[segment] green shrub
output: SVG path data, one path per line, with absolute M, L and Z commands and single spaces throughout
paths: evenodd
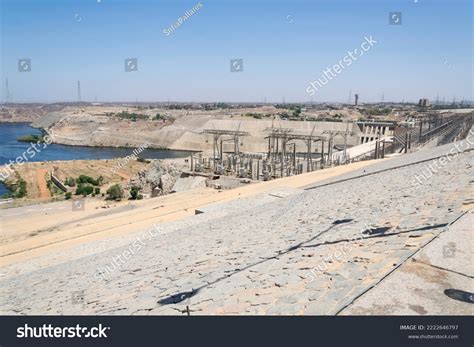
M 45 142 L 44 137 L 43 135 L 23 135 L 25 136 L 20 136 L 17 140 L 20 142 L 30 142 L 43 143 Z
M 96 187 L 94 191 L 95 196 L 96 195 L 99 195 L 100 193 L 100 188 Z
M 81 195 L 86 196 L 92 194 L 95 188 L 89 185 L 86 186 L 81 183 L 79 183 L 76 189 L 75 195 Z
M 293 116 L 295 117 L 299 117 L 301 114 L 301 108 L 296 108 L 293 112 Z
M 159 113 L 157 113 L 153 119 L 154 120 L 166 120 L 166 116 L 162 115 Z
M 56 186 L 54 182 L 51 180 L 47 180 L 47 184 L 48 188 L 49 189 L 52 196 L 58 195 L 62 195 L 64 192 Z
M 148 115 L 133 113 L 129 113 L 125 111 L 121 111 L 123 112 L 117 114 L 116 116 L 122 119 L 127 119 L 135 122 L 136 121 L 139 119 L 142 120 L 148 120 L 149 118 L 149 116 Z
M 75 193 L 75 195 L 79 195 L 82 194 L 83 184 L 79 183 L 77 186 Z
M 83 195 L 85 196 L 89 195 L 93 193 L 94 189 L 92 186 L 85 186 L 83 189 Z
M 1 198 L 5 199 L 10 198 L 21 198 L 26 196 L 27 192 L 26 185 L 26 181 L 20 178 L 15 184 L 13 184 L 5 182 L 5 184 L 10 191 L 9 191 L 1 196 Z
M 96 186 L 99 185 L 99 181 L 102 177 L 101 175 L 97 180 L 92 178 L 92 177 L 85 175 L 80 175 L 78 179 L 76 180 L 78 184 L 83 183 L 88 183 Z
M 81 183 L 88 183 L 94 185 L 92 186 L 97 186 L 101 185 L 104 180 L 105 179 L 101 176 L 98 177 L 100 178 L 95 179 L 89 176 L 84 175 L 80 175 L 78 179 L 76 179 L 76 182 L 80 184 Z
M 18 186 L 15 192 L 15 197 L 18 198 L 22 198 L 26 196 L 27 194 L 26 181 L 25 181 L 22 179 L 20 179 L 18 183 Z
M 252 117 L 256 119 L 262 119 L 264 115 L 260 113 L 256 113 L 248 112 L 250 113 L 245 113 L 244 116 L 247 117 Z
M 152 120 L 169 121 L 174 122 L 175 119 L 171 116 L 158 113 L 152 118 Z
M 112 186 L 107 190 L 107 199 L 116 200 L 120 200 L 123 196 L 123 190 L 120 185 L 116 184 Z
M 139 195 L 140 188 L 136 186 L 132 186 L 130 192 L 131 198 L 129 199 L 133 200 L 137 200 Z
M 66 200 L 68 200 L 72 198 L 72 192 L 66 192 L 65 197 Z

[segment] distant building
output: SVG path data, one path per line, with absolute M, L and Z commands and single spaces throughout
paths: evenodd
M 419 101 L 418 106 L 421 107 L 426 107 L 430 106 L 430 101 L 428 99 L 422 98 L 423 99 L 419 99 Z
M 393 136 L 396 126 L 396 122 L 389 122 L 377 121 L 371 120 L 373 121 L 357 121 L 356 123 L 361 131 L 358 135 L 359 139 L 359 143 L 361 144 L 376 140 L 378 138 L 385 136 Z
M 359 105 L 358 104 L 358 101 L 359 95 L 357 94 L 355 94 L 355 106 Z

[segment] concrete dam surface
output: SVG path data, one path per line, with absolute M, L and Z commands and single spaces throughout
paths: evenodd
M 183 192 L 161 198 L 154 206 L 182 213 L 182 217 L 167 222 L 162 218 L 170 212 L 150 209 L 146 219 L 140 204 L 131 209 L 116 211 L 111 221 L 123 216 L 130 222 L 139 217 L 141 224 L 116 237 L 111 234 L 104 238 L 76 244 L 66 241 L 53 252 L 12 262 L 2 268 L 0 311 L 4 314 L 82 314 L 141 315 L 258 314 L 281 315 L 397 314 L 412 315 L 425 314 L 472 315 L 472 304 L 450 298 L 450 287 L 472 293 L 472 249 L 466 238 L 472 238 L 472 168 L 474 157 L 471 144 L 463 142 L 459 151 L 452 151 L 456 143 L 435 147 L 380 161 L 355 163 L 333 169 L 355 168 L 342 174 L 334 174 L 315 183 L 308 182 L 291 187 L 293 181 L 324 174 L 324 170 L 257 184 L 261 190 L 245 196 L 248 186 L 212 195 L 233 194 L 239 197 L 200 207 L 198 191 Z M 192 193 L 195 208 L 166 205 L 174 199 Z M 448 165 L 440 166 L 418 184 L 416 179 L 433 163 L 449 157 Z M 26 207 L 1 212 L 7 222 Z M 31 213 L 40 215 L 43 208 L 38 205 Z M 82 301 L 71 300 L 79 292 Z M 99 218 L 111 218 L 102 214 Z

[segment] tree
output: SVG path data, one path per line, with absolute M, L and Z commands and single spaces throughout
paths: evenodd
M 135 200 L 137 200 L 140 194 L 139 195 L 140 188 L 136 186 L 132 186 L 131 189 L 130 193 L 131 197 L 130 199 Z
M 88 183 L 96 186 L 100 184 L 100 180 L 101 182 L 103 179 L 103 177 L 101 176 L 96 180 L 89 176 L 85 175 L 80 175 L 78 179 L 77 178 L 77 183 L 81 184 L 84 183 Z
M 82 192 L 82 193 L 84 197 L 93 193 L 93 187 L 91 186 L 84 186 Z
M 25 180 L 21 179 L 20 179 L 18 184 L 18 188 L 15 192 L 15 196 L 18 198 L 22 198 L 26 196 L 27 192 L 27 185 Z
M 114 200 L 120 200 L 123 196 L 123 190 L 120 185 L 116 184 L 115 184 L 108 189 L 106 193 L 108 194 L 107 199 Z

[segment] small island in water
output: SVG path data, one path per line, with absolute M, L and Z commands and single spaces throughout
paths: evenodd
M 44 143 L 45 141 L 45 137 L 43 134 L 39 135 L 35 134 L 31 134 L 27 135 L 23 135 L 17 138 L 17 141 L 22 142 L 29 142 Z

